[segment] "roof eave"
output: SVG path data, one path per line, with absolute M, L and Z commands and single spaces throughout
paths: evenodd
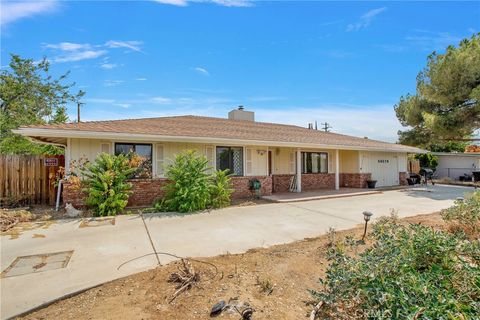
M 84 131 L 80 130 L 51 129 L 35 128 L 21 128 L 12 131 L 17 134 L 38 139 L 38 137 L 54 138 L 52 137 L 71 138 L 98 139 L 131 141 L 146 140 L 154 142 L 158 141 L 173 142 L 193 142 L 202 143 L 240 145 L 253 145 L 285 147 L 302 148 L 318 148 L 348 150 L 373 151 L 388 152 L 415 153 L 425 153 L 428 151 L 412 147 L 407 149 L 396 148 L 394 143 L 391 148 L 383 148 L 363 146 L 347 145 L 322 144 L 264 140 L 233 139 L 229 138 L 219 138 L 192 136 L 174 136 L 147 134 L 142 134 L 115 132 Z

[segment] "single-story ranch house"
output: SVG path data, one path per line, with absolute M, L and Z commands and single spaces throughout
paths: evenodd
M 254 121 L 254 113 L 240 108 L 230 111 L 228 119 L 196 116 L 182 116 L 59 124 L 22 127 L 15 132 L 41 142 L 64 146 L 67 171 L 72 160 L 86 158 L 92 161 L 100 152 L 123 153 L 132 150 L 149 160 L 150 178 L 132 180 L 134 190 L 128 203 L 133 206 L 150 205 L 163 194 L 161 188 L 167 181 L 164 177 L 165 167 L 182 150 L 193 149 L 206 156 L 213 168 L 230 170 L 234 175 L 232 179 L 234 191 L 232 197 L 237 198 L 251 196 L 250 181 L 255 178 L 261 182 L 261 193 L 268 196 L 273 192 L 281 192 L 323 189 L 337 189 L 341 187 L 365 188 L 367 179 L 377 180 L 377 186 L 406 185 L 407 153 L 423 153 L 418 148 L 304 128 L 298 126 L 259 122 Z M 80 206 L 81 200 L 66 183 L 63 192 L 64 202 Z

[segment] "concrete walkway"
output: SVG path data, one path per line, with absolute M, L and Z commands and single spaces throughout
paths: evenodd
M 331 227 L 338 229 L 347 229 L 363 222 L 362 210 L 372 211 L 375 217 L 389 214 L 392 208 L 402 217 L 434 212 L 452 205 L 454 199 L 474 189 L 448 186 L 436 186 L 426 191 L 419 189 L 399 190 L 348 198 L 317 200 L 303 202 L 266 204 L 246 207 L 233 207 L 206 213 L 185 216 L 163 217 L 157 214 L 144 215 L 145 223 L 139 215 L 116 217 L 114 226 L 109 223 L 92 227 L 80 227 L 81 220 L 65 220 L 23 231 L 16 240 L 2 234 L 1 241 L 1 270 L 3 271 L 19 256 L 74 250 L 67 267 L 51 270 L 0 278 L 1 308 L 1 319 L 8 318 L 70 293 L 128 275 L 156 267 L 158 262 L 153 250 L 184 256 L 205 257 L 228 253 L 240 253 L 252 248 L 269 246 L 321 235 Z M 160 254 L 159 259 L 162 264 L 172 261 L 173 257 Z M 146 230 L 147 226 L 151 237 L 151 242 Z

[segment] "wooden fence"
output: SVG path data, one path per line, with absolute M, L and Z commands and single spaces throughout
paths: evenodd
M 65 166 L 64 156 L 45 156 L 47 155 L 35 156 L 0 155 L 0 207 L 4 207 L 14 205 L 54 205 L 56 198 L 56 191 L 57 173 L 61 167 Z
M 420 170 L 420 163 L 418 159 L 409 159 L 408 162 L 408 169 L 407 167 L 408 172 L 412 173 L 416 173 L 418 174 Z

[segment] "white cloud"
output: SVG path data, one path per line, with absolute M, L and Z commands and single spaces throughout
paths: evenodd
M 141 50 L 140 46 L 144 42 L 138 41 L 120 41 L 110 40 L 105 43 L 105 46 L 109 48 L 126 48 L 132 50 L 132 51 L 141 52 Z
M 361 16 L 359 21 L 357 23 L 351 24 L 348 25 L 346 31 L 350 32 L 351 31 L 359 31 L 359 30 L 367 28 L 371 23 L 374 19 L 375 17 L 384 12 L 388 8 L 384 7 L 374 9 L 367 12 L 363 15 Z
M 65 62 L 71 62 L 97 58 L 106 54 L 107 54 L 107 50 L 87 50 L 85 51 L 75 51 L 67 52 L 67 53 L 60 56 L 55 57 L 53 61 L 56 62 L 60 63 Z
M 113 87 L 121 84 L 125 81 L 121 80 L 104 80 L 103 85 L 106 87 Z
M 57 63 L 79 61 L 89 59 L 94 59 L 105 55 L 110 51 L 106 49 L 121 48 L 126 48 L 137 52 L 141 52 L 139 45 L 143 43 L 139 41 L 115 41 L 111 40 L 102 45 L 94 45 L 87 43 L 82 43 L 62 42 L 55 44 L 43 44 L 42 48 L 52 51 L 55 55 L 52 61 Z M 108 57 L 105 57 L 100 67 L 104 69 L 112 69 L 119 66 L 118 64 L 109 63 Z
M 404 39 L 413 47 L 418 48 L 425 51 L 440 50 L 444 50 L 450 45 L 458 45 L 459 43 L 464 37 L 454 35 L 450 33 L 446 32 L 439 32 L 424 30 L 415 30 L 416 34 L 414 35 L 408 36 Z
M 315 122 L 316 119 L 319 124 L 326 121 L 333 127 L 332 132 L 361 137 L 367 137 L 371 139 L 375 139 L 392 142 L 397 141 L 397 131 L 404 129 L 397 120 L 392 104 L 362 106 L 355 105 L 331 104 L 307 107 L 284 107 L 277 110 L 257 108 L 252 109 L 256 114 L 255 118 L 259 121 L 284 123 L 307 127 L 308 123 Z
M 158 104 L 168 104 L 172 102 L 172 99 L 163 97 L 155 97 L 151 99 L 152 102 Z
M 100 65 L 101 68 L 106 70 L 110 70 L 115 68 L 119 65 L 116 64 L 108 63 L 104 63 Z
M 35 15 L 53 12 L 59 8 L 59 2 L 54 0 L 45 0 L 43 1 L 18 1 L 12 2 L 6 1 L 2 1 L 1 6 L 0 25 L 6 25 L 23 18 L 27 18 Z
M 70 51 L 87 50 L 91 48 L 91 45 L 87 43 L 85 44 L 74 43 L 66 42 L 60 42 L 62 43 L 54 44 L 46 44 L 42 47 L 49 49 L 55 49 L 65 51 Z
M 229 7 L 249 7 L 253 6 L 253 1 L 249 0 L 152 0 L 158 3 L 170 5 L 180 6 L 182 7 L 187 6 L 190 2 L 193 3 L 211 3 L 222 6 Z
M 89 98 L 82 100 L 87 103 L 91 103 L 106 104 L 110 104 L 115 102 L 115 100 L 114 99 L 100 98 Z
M 194 69 L 197 73 L 207 76 L 209 76 L 209 73 L 207 69 L 202 67 L 195 67 Z
M 252 2 L 251 1 L 241 0 L 213 0 L 210 2 L 212 2 L 219 5 L 229 7 L 249 7 L 253 6 Z
M 171 5 L 180 6 L 187 6 L 187 4 L 188 4 L 186 0 L 153 0 L 158 3 Z
M 128 103 L 117 103 L 114 105 L 119 106 L 123 108 L 128 108 L 132 105 Z
M 139 78 L 135 78 L 134 80 L 139 81 L 146 81 L 147 79 L 148 78 L 140 77 Z

